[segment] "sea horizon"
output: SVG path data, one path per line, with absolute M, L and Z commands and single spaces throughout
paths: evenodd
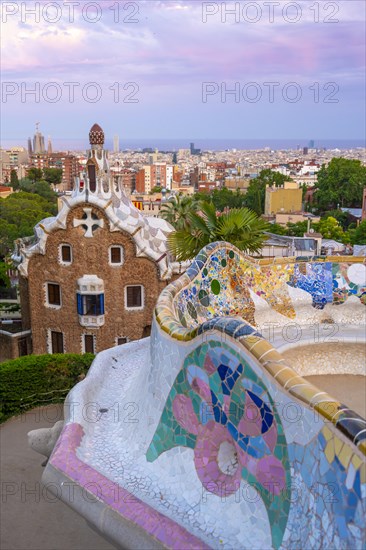
M 167 139 L 161 138 L 138 138 L 125 140 L 120 137 L 119 144 L 120 151 L 136 151 L 149 148 L 161 151 L 177 151 L 180 149 L 190 149 L 190 143 L 194 143 L 194 147 L 203 151 L 223 151 L 236 149 L 237 150 L 263 150 L 268 148 L 271 150 L 301 150 L 305 147 L 310 147 L 309 142 L 314 141 L 314 149 L 325 149 L 329 150 L 336 149 L 343 150 L 361 148 L 366 148 L 366 139 L 346 139 L 342 138 L 322 139 L 310 139 L 306 138 L 284 139 L 279 138 L 273 139 L 260 138 L 256 139 L 240 138 L 171 138 Z M 52 146 L 54 151 L 83 151 L 89 148 L 89 144 L 87 138 L 60 138 L 52 139 L 51 135 Z M 27 139 L 20 139 L 15 138 L 2 140 L 0 146 L 4 149 L 16 146 L 20 146 L 27 147 Z M 113 138 L 106 138 L 105 148 L 113 152 Z

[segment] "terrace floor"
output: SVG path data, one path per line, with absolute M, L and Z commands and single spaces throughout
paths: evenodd
M 34 429 L 49 427 L 62 418 L 62 405 L 50 405 L 11 419 L 0 426 L 1 466 L 1 479 L 2 491 L 0 549 L 8 550 L 111 550 L 115 548 L 88 526 L 85 520 L 62 502 L 46 492 L 40 482 L 43 471 L 42 464 L 43 458 L 28 447 L 27 433 Z

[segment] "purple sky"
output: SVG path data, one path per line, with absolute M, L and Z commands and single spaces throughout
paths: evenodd
M 31 9 L 36 2 L 2 2 L 2 140 L 19 142 L 33 133 L 35 121 L 40 121 L 43 133 L 59 139 L 83 138 L 95 120 L 102 125 L 107 135 L 119 134 L 122 142 L 124 138 L 247 138 L 363 138 L 365 134 L 364 62 L 365 58 L 365 2 L 356 0 L 340 0 L 332 2 L 302 0 L 272 2 L 275 20 L 270 23 L 270 8 L 263 2 L 238 2 L 239 22 L 230 14 L 224 23 L 221 2 L 172 1 L 99 2 L 100 14 L 91 6 L 99 3 L 80 0 L 75 8 L 74 21 L 70 21 L 69 10 L 63 2 L 52 2 L 60 6 L 40 14 L 40 23 L 35 22 L 35 15 L 22 13 L 22 4 Z M 83 97 L 82 88 L 93 81 L 98 84 L 102 97 L 95 104 Z M 34 87 L 36 82 L 40 88 L 39 103 L 32 96 L 21 97 L 21 86 Z M 123 90 L 123 86 L 130 82 L 137 83 L 135 103 L 124 102 L 136 85 Z M 67 82 L 80 83 L 75 89 L 75 102 L 70 103 Z M 239 98 L 228 94 L 223 102 L 219 92 L 234 88 L 236 81 Z M 203 82 L 211 82 L 212 94 L 202 101 Z M 114 101 L 114 91 L 109 88 L 116 82 L 120 83 L 120 101 Z M 269 82 L 275 83 L 273 101 L 269 101 Z M 120 4 L 119 22 L 113 20 L 118 14 L 108 8 Z M 289 100 L 301 93 L 299 101 L 291 102 L 282 98 L 287 92 Z M 57 90 L 62 96 L 59 102 L 50 103 Z M 92 100 L 96 90 L 94 85 L 86 88 Z M 256 103 L 248 101 L 257 93 L 263 95 Z M 226 2 L 227 9 L 233 8 L 236 2 Z M 59 21 L 51 24 L 48 20 L 58 17 Z M 58 87 L 46 87 L 51 82 L 57 83 Z M 91 18 L 102 16 L 93 24 Z M 5 15 L 16 8 L 18 13 Z M 137 22 L 123 21 L 129 17 Z M 319 7 L 318 15 L 312 7 Z M 39 2 L 42 7 L 50 2 Z

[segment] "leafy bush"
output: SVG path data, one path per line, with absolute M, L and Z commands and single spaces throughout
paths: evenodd
M 26 356 L 0 364 L 0 423 L 10 417 L 24 412 L 37 406 L 64 401 L 67 393 L 87 372 L 94 358 L 93 354 L 50 354 L 38 356 L 34 355 Z

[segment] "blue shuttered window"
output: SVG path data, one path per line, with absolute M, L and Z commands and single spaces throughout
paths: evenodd
M 82 295 L 78 293 L 77 296 L 77 310 L 79 315 L 94 315 L 92 316 L 104 315 L 104 294 L 91 295 L 87 294 L 86 295 Z
M 79 315 L 83 315 L 82 300 L 82 296 L 79 294 L 77 294 L 77 310 Z

